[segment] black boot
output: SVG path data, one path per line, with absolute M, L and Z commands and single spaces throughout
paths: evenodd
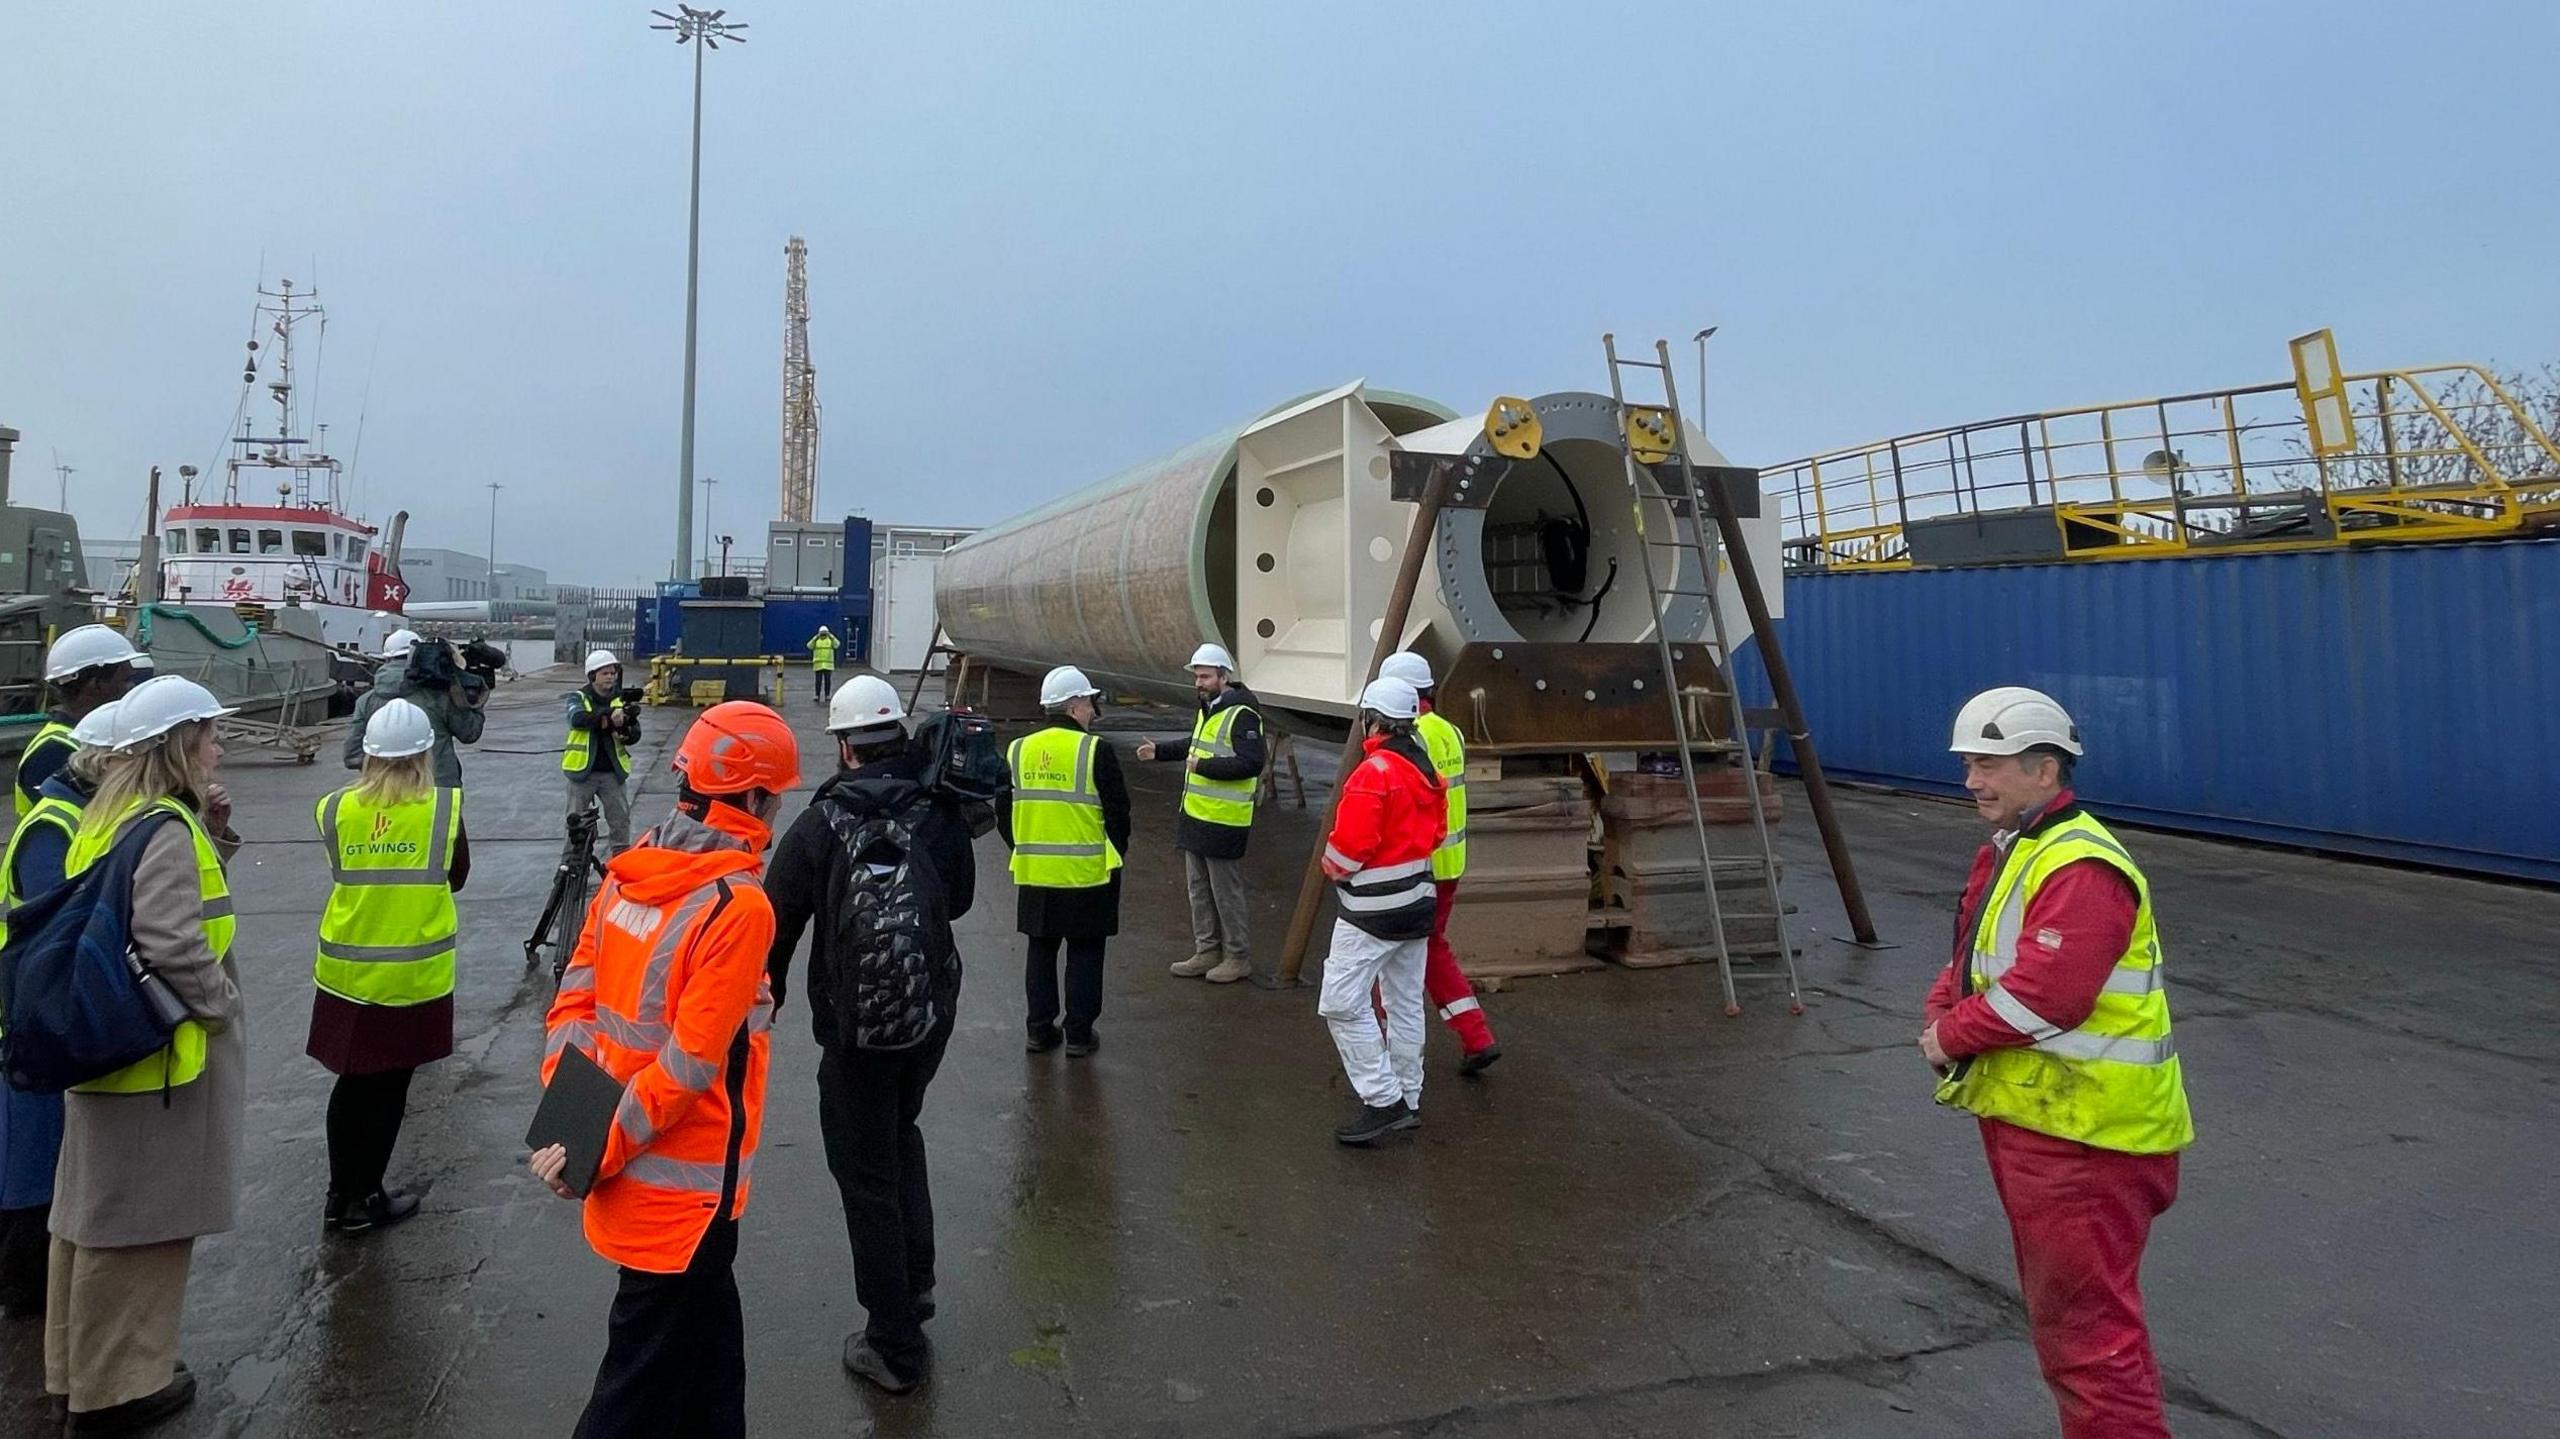
M 1462 1055 L 1457 1071 L 1463 1076 L 1470 1077 L 1478 1076 L 1501 1058 L 1502 1051 L 1498 1042 Z
M 1334 1129 L 1334 1136 L 1342 1145 L 1365 1146 L 1392 1132 L 1417 1127 L 1420 1121 L 1417 1114 L 1400 1099 L 1387 1106 L 1369 1106 L 1364 1103 L 1348 1122 Z
M 107 1409 L 70 1414 L 64 1433 L 77 1439 L 89 1439 L 93 1436 L 121 1436 L 139 1433 L 189 1407 L 196 1395 L 196 1380 L 181 1366 L 169 1383 L 155 1393 Z
M 418 1213 L 421 1202 L 417 1196 L 399 1190 L 381 1190 L 364 1200 L 348 1202 L 337 1224 L 340 1233 L 353 1234 L 394 1226 Z
M 1044 1053 L 1057 1049 L 1062 1041 L 1060 1031 L 1054 1026 L 1042 1026 L 1028 1031 L 1026 1037 L 1026 1051 L 1033 1053 Z

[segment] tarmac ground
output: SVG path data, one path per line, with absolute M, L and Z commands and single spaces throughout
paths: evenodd
M 1936 1108 L 1913 1040 L 1979 826 L 1968 808 L 1900 795 L 1848 793 L 1843 814 L 1887 950 L 1852 948 L 1814 830 L 1794 793 L 1781 831 L 1809 995 L 1801 1018 L 1763 985 L 1727 1020 L 1706 967 L 1512 981 L 1486 999 L 1508 1057 L 1481 1080 L 1458 1080 L 1446 1033 L 1433 1034 L 1422 1129 L 1369 1153 L 1339 1150 L 1326 1135 L 1350 1103 L 1310 988 L 1213 987 L 1164 972 L 1190 950 L 1180 867 L 1169 847 L 1179 771 L 1131 763 L 1139 817 L 1096 1057 L 1024 1054 L 1014 913 L 1000 842 L 980 842 L 979 904 L 957 927 L 968 970 L 958 1032 L 927 1109 L 941 1255 L 932 1383 L 903 1401 L 875 1397 L 839 1369 L 841 1340 L 859 1322 L 841 1213 L 816 1134 L 815 1050 L 796 982 L 778 1028 L 764 1149 L 737 1265 L 749 1324 L 751 1428 L 758 1434 L 1225 1436 L 1986 1436 L 2054 1433 L 2053 1408 L 2028 1351 L 2007 1236 L 1969 1119 Z M 2149 1252 L 2146 1298 L 2182 1437 L 2560 1434 L 2560 893 L 2129 830 L 2154 885 L 2199 1138 Z M 303 1055 L 312 944 L 329 885 L 310 814 L 345 772 L 243 749 L 225 763 L 245 846 L 233 868 L 253 1067 L 241 1227 L 198 1246 L 183 1344 L 204 1396 L 168 1435 L 353 1436 L 566 1434 L 600 1357 L 613 1273 L 521 1166 L 550 982 L 522 959 L 560 847 L 558 680 L 503 688 L 481 746 L 465 752 L 470 842 L 455 1056 L 420 1073 L 393 1174 L 427 1200 L 409 1225 L 360 1239 L 323 1236 L 325 1071 Z M 1249 861 L 1267 967 L 1322 805 L 1264 810 Z M 0 1327 L 0 1435 L 44 1432 L 39 1325 Z M 670 803 L 666 758 L 685 711 L 648 711 L 633 809 L 644 826 Z M 833 757 L 805 691 L 792 693 L 814 783 Z

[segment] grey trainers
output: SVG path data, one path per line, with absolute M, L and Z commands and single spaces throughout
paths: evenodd
M 1199 977 L 1207 975 L 1221 964 L 1221 956 L 1218 951 L 1210 950 L 1197 953 L 1188 959 L 1174 963 L 1169 967 L 1172 974 L 1182 977 Z
M 1366 1146 L 1390 1133 L 1417 1127 L 1420 1122 L 1419 1116 L 1400 1099 L 1386 1106 L 1359 1105 L 1348 1122 L 1334 1129 L 1333 1135 L 1339 1143 L 1348 1146 Z
M 1228 956 L 1202 976 L 1211 984 L 1227 984 L 1250 978 L 1254 971 L 1249 957 L 1239 954 Z

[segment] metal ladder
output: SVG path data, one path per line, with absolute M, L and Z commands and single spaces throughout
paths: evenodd
M 1611 334 L 1603 335 L 1613 397 L 1620 419 L 1618 439 L 1638 526 L 1640 567 L 1652 603 L 1653 635 L 1671 708 L 1683 782 L 1698 849 L 1726 1015 L 1740 1014 L 1721 898 L 1699 790 L 1687 712 L 1690 691 L 1681 686 L 1673 640 L 1663 620 L 1670 602 L 1682 598 L 1703 598 L 1710 620 L 1718 667 L 1737 744 L 1747 733 L 1746 716 L 1734 678 L 1731 647 L 1718 592 L 1718 566 L 1706 539 L 1704 506 L 1712 501 L 1702 493 L 1688 452 L 1667 341 L 1657 341 L 1655 362 L 1620 357 Z M 1784 980 L 1791 1014 L 1804 1013 L 1776 860 L 1762 804 L 1760 775 L 1745 746 L 1740 757 L 1750 812 L 1782 961 L 1778 972 L 1745 974 L 1744 979 Z M 1628 405 L 1623 372 L 1632 368 L 1651 369 L 1660 376 L 1663 404 Z M 1668 485 L 1646 486 L 1643 478 L 1666 459 L 1677 461 L 1678 493 Z M 1662 508 L 1670 539 L 1655 539 L 1647 522 L 1648 505 Z M 1669 586 L 1657 571 L 1655 551 L 1669 551 Z M 1693 588 L 1681 588 L 1684 565 Z

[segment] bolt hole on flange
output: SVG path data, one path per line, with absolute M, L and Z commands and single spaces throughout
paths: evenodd
M 1256 502 L 1258 506 L 1266 508 L 1272 507 L 1276 502 L 1276 492 L 1268 486 L 1257 489 Z
M 1257 569 L 1264 573 L 1271 573 L 1276 567 L 1276 556 L 1268 551 L 1257 555 L 1255 562 Z
M 1271 639 L 1276 633 L 1276 623 L 1267 617 L 1256 622 L 1256 632 L 1262 639 Z

